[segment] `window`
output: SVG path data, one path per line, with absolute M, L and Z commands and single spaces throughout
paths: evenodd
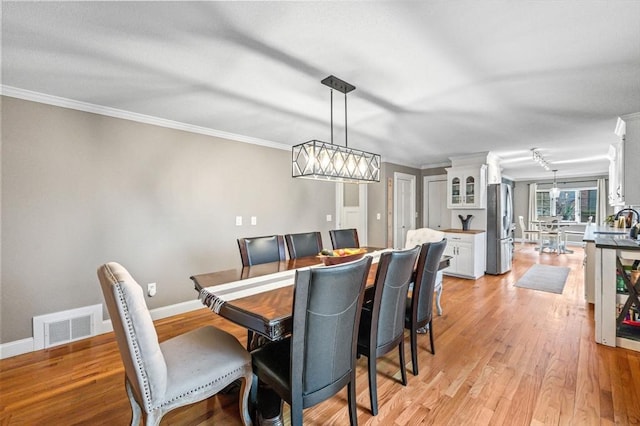
M 582 223 L 588 222 L 589 216 L 595 217 L 597 204 L 597 188 L 581 188 L 579 189 L 561 189 L 558 199 L 552 199 L 548 190 L 539 190 L 536 194 L 536 212 L 537 216 L 561 216 L 563 221 L 568 221 Z

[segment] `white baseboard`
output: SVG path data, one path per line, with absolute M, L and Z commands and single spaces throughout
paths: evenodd
M 35 351 L 34 350 L 34 339 L 31 337 L 11 342 L 0 344 L 0 359 L 3 359 Z
M 150 312 L 153 320 L 157 320 L 184 313 L 193 311 L 202 308 L 204 305 L 198 300 L 194 300 L 152 309 Z M 35 351 L 34 346 L 34 337 L 0 344 L 0 359 L 3 359 Z M 99 323 L 96 331 L 96 335 L 111 332 L 113 328 L 110 318 Z

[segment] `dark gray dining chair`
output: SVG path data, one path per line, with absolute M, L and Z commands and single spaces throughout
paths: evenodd
M 239 402 L 242 421 L 246 426 L 251 424 L 248 407 L 248 398 L 252 380 L 251 357 L 234 336 L 213 326 L 204 326 L 159 343 L 157 334 L 140 285 L 133 279 L 127 270 L 118 263 L 110 262 L 99 267 L 97 272 L 125 370 L 125 386 L 132 410 L 132 425 L 138 425 L 143 417 L 145 425 L 158 425 L 164 414 L 176 408 L 204 400 L 216 394 L 235 381 L 241 379 Z
M 350 248 L 359 248 L 360 246 L 357 231 L 357 229 L 351 228 L 353 229 L 348 229 L 330 230 L 329 232 L 332 244 L 333 249 Z
M 291 424 L 295 426 L 302 425 L 304 408 L 313 406 L 329 398 L 347 386 L 350 423 L 357 426 L 355 386 L 356 341 L 365 285 L 372 259 L 369 255 L 360 260 L 329 267 L 303 268 L 296 271 L 293 308 L 293 329 L 291 338 L 266 344 L 252 352 L 253 370 L 258 379 L 260 392 L 266 385 L 290 405 Z
M 447 243 L 446 238 L 438 242 L 426 243 L 422 244 L 416 270 L 416 274 L 411 296 L 406 303 L 405 328 L 409 329 L 410 335 L 412 362 L 412 371 L 414 375 L 418 375 L 417 336 L 418 330 L 427 328 L 430 337 L 431 353 L 435 354 L 432 319 L 433 315 L 433 296 L 437 278 L 439 265 Z
M 243 267 L 266 263 L 281 261 L 286 260 L 284 239 L 282 235 L 243 238 L 238 238 L 238 243 Z
M 323 248 L 321 234 L 320 232 L 306 232 L 308 233 L 286 234 L 285 238 L 290 259 L 295 259 L 302 257 L 313 256 L 318 255 Z
M 399 352 L 402 384 L 406 386 L 407 381 L 404 352 L 404 329 L 405 303 L 409 287 L 420 248 L 417 246 L 411 249 L 383 253 L 380 258 L 375 280 L 373 299 L 364 303 L 359 329 L 357 348 L 358 355 L 364 355 L 368 357 L 369 390 L 372 414 L 376 416 L 378 412 L 377 391 L 377 359 L 396 348 Z

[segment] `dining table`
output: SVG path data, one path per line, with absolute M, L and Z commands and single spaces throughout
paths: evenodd
M 573 251 L 567 248 L 566 228 L 577 223 L 574 221 L 565 221 L 560 217 L 548 216 L 550 217 L 539 217 L 539 219 L 533 220 L 530 222 L 537 227 L 539 240 L 538 247 L 535 249 L 542 253 L 546 247 L 552 252 L 559 254 L 573 253 Z
M 190 277 L 202 303 L 220 316 L 248 330 L 247 349 L 251 350 L 269 341 L 275 341 L 285 338 L 291 334 L 293 326 L 292 319 L 293 295 L 296 270 L 308 267 L 324 267 L 322 256 L 310 256 L 281 261 L 194 275 Z M 252 389 L 251 404 L 256 404 L 257 414 L 256 423 L 266 425 L 282 425 L 281 399 L 272 391 L 256 385 Z M 372 296 L 378 262 L 382 253 L 393 250 L 374 247 L 363 247 L 366 256 L 373 257 L 365 289 L 365 300 L 368 292 Z M 449 267 L 451 256 L 442 256 L 438 270 Z
M 295 274 L 297 269 L 308 267 L 320 267 L 324 266 L 321 256 L 310 256 L 293 259 L 194 275 L 190 277 L 199 296 L 199 300 L 217 314 L 230 321 L 247 329 L 250 336 L 255 333 L 271 341 L 279 340 L 289 335 L 292 330 L 292 311 Z M 362 247 L 366 251 L 365 255 L 373 258 L 367 281 L 367 288 L 373 287 L 378 261 L 383 252 L 393 250 L 374 247 Z M 451 256 L 443 256 L 438 269 L 443 269 L 449 266 Z

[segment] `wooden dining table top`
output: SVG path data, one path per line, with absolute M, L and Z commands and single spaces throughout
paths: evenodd
M 229 320 L 271 340 L 277 340 L 289 334 L 292 328 L 292 311 L 295 274 L 296 269 L 322 266 L 322 259 L 316 255 L 301 258 L 195 275 L 190 277 L 202 303 L 216 313 Z M 377 261 L 381 253 L 390 250 L 371 247 L 364 247 L 374 258 L 367 280 L 367 287 L 373 287 L 377 269 Z M 449 266 L 450 256 L 443 256 L 439 269 Z

